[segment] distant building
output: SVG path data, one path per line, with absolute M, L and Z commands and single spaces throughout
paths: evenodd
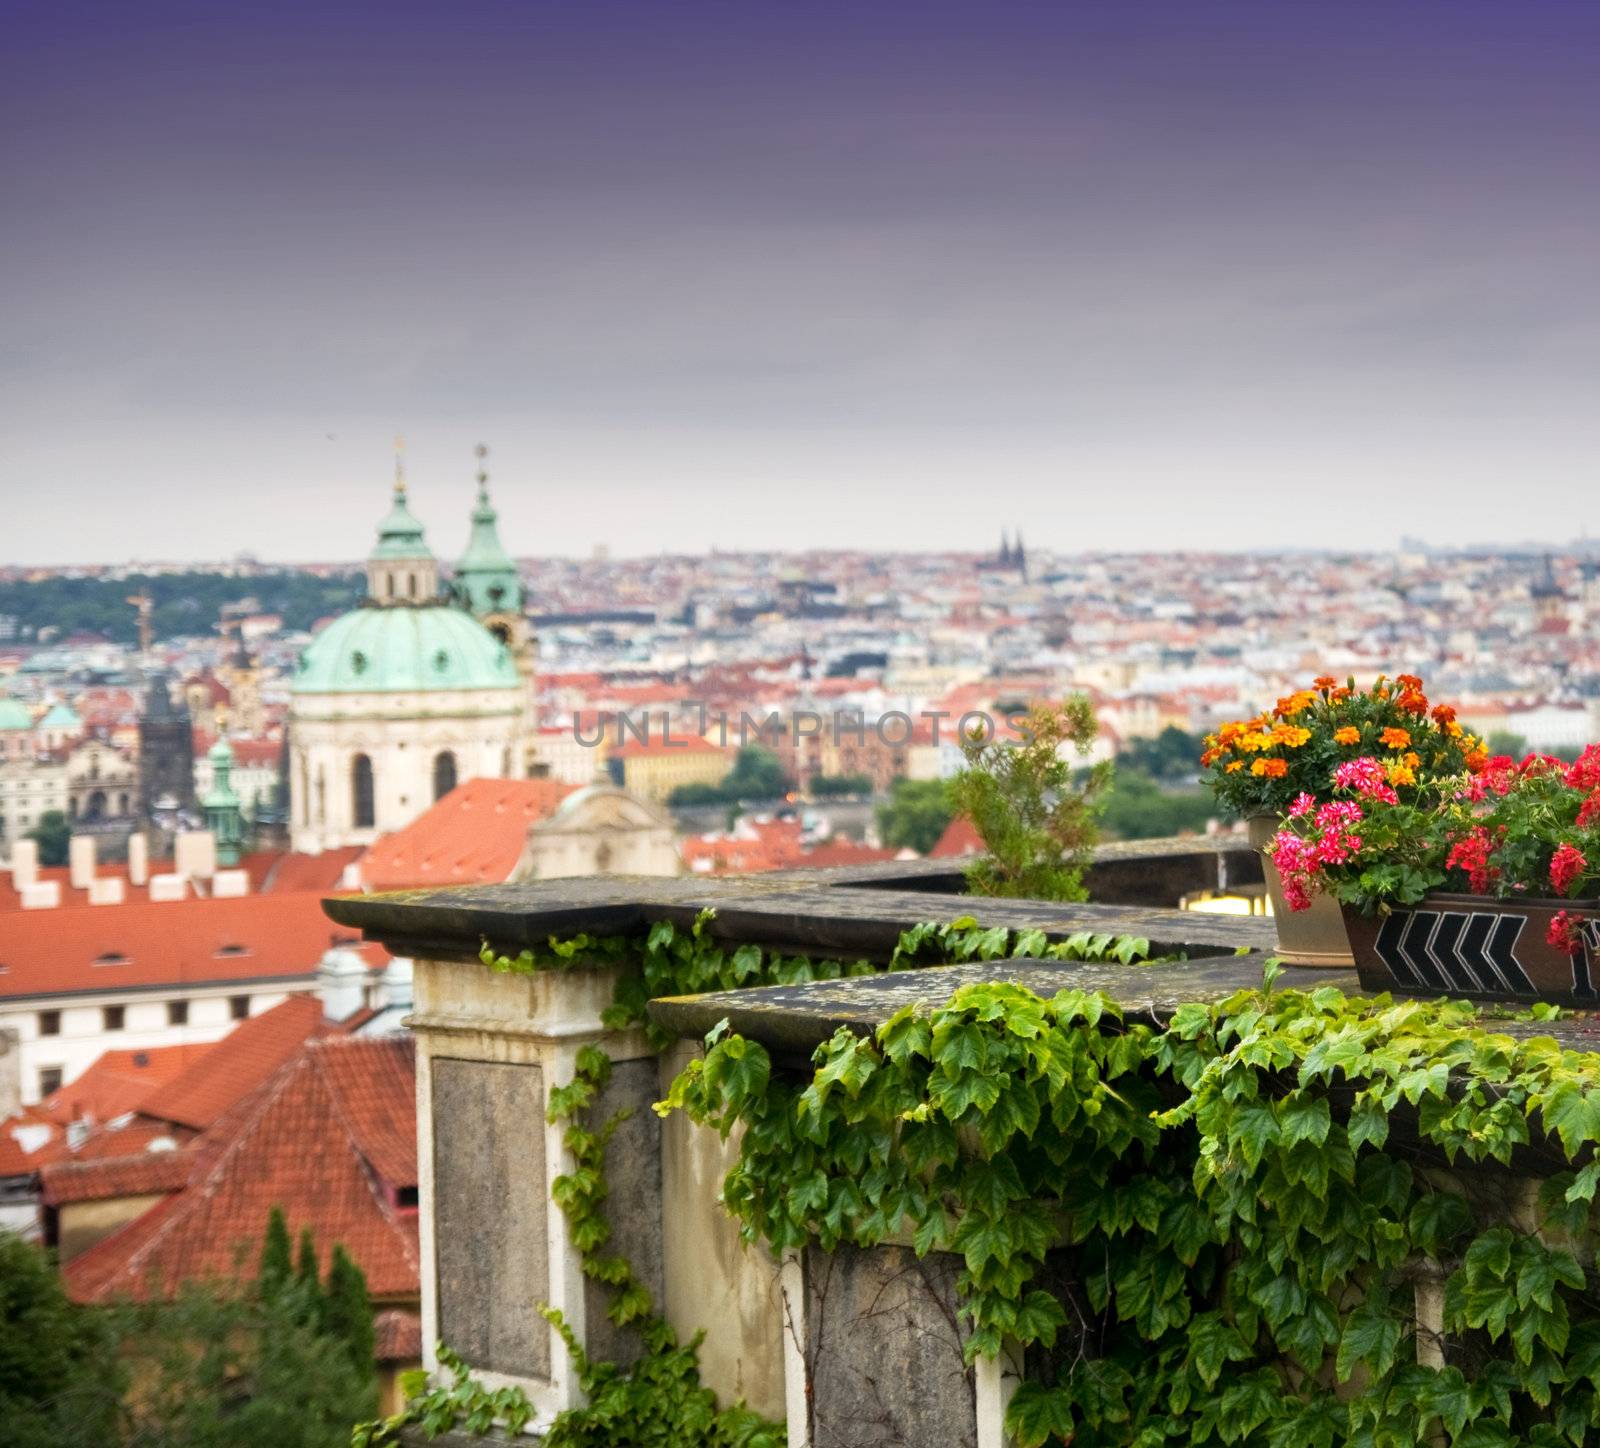
M 737 753 L 732 749 L 719 747 L 702 738 L 687 736 L 665 740 L 654 738 L 646 742 L 630 741 L 610 751 L 608 764 L 612 777 L 629 792 L 645 800 L 665 803 L 676 788 L 690 784 L 720 785 L 733 768 Z
M 404 827 L 466 777 L 520 773 L 532 696 L 509 641 L 500 639 L 458 602 L 441 597 L 437 563 L 409 506 L 404 478 L 397 469 L 393 500 L 367 564 L 368 594 L 362 605 L 328 624 L 302 655 L 291 684 L 291 843 L 306 852 L 366 843 Z M 484 602 L 497 602 L 488 573 L 472 575 Z
M 148 822 L 158 810 L 172 813 L 192 809 L 195 797 L 192 758 L 192 727 L 188 710 L 174 705 L 169 676 L 158 672 L 150 676 L 144 708 L 138 724 L 139 741 L 141 816 Z

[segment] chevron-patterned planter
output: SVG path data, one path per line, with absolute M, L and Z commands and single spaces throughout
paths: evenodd
M 1368 918 L 1346 907 L 1345 920 L 1361 984 L 1365 989 L 1414 995 L 1530 999 L 1595 1005 L 1600 969 L 1600 900 L 1505 900 L 1439 892 L 1426 896 L 1417 906 L 1397 908 L 1384 916 Z M 1549 945 L 1546 938 L 1552 918 L 1562 909 L 1589 917 L 1582 930 L 1583 950 L 1570 956 Z

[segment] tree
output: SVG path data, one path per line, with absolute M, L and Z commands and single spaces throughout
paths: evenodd
M 39 843 L 39 864 L 49 866 L 60 866 L 68 863 L 71 830 L 65 814 L 58 810 L 48 810 L 41 816 L 36 827 L 26 837 Z
M 322 1326 L 327 1335 L 345 1344 L 355 1365 L 368 1373 L 374 1368 L 375 1333 L 372 1313 L 364 1273 L 340 1244 L 334 1244 L 323 1295 Z
M 1099 798 L 1109 781 L 1112 767 L 1104 762 L 1084 771 L 1071 755 L 1086 756 L 1099 729 L 1089 699 L 1079 694 L 1058 705 L 1038 703 L 1016 721 L 1018 743 L 974 733 L 960 742 L 966 766 L 951 782 L 951 799 L 957 811 L 971 820 L 986 848 L 967 868 L 968 888 L 981 895 L 1079 901 L 1087 897 L 1081 878 L 1098 835 Z
M 0 1232 L 0 1439 L 10 1448 L 96 1448 L 116 1442 L 120 1392 L 125 1381 L 113 1338 L 102 1319 L 70 1302 L 55 1268 L 44 1252 L 9 1232 Z
M 775 754 L 760 744 L 747 744 L 739 750 L 734 766 L 722 784 L 722 797 L 728 801 L 778 799 L 790 791 L 791 784 Z
M 1484 744 L 1490 756 L 1504 755 L 1520 761 L 1528 752 L 1528 742 L 1525 736 L 1508 730 L 1497 730 L 1489 733 Z
M 1170 725 L 1154 738 L 1137 738 L 1129 740 L 1116 761 L 1119 774 L 1131 770 L 1155 780 L 1195 780 L 1200 772 L 1199 757 L 1205 747 L 1203 738 Z
M 270 1211 L 258 1268 L 258 1285 L 263 1295 L 274 1295 L 289 1282 L 291 1275 L 291 1246 L 285 1218 L 281 1207 L 274 1205 Z
M 1100 820 L 1105 832 L 1113 838 L 1127 840 L 1162 838 L 1188 831 L 1200 832 L 1216 812 L 1216 804 L 1208 794 L 1164 789 L 1144 774 L 1118 767 L 1107 791 Z
M 667 803 L 672 808 L 688 808 L 720 804 L 724 802 L 722 787 L 702 782 L 692 782 L 675 787 L 668 795 Z
M 811 782 L 808 792 L 815 798 L 821 798 L 856 795 L 870 795 L 873 791 L 873 782 L 871 776 L 864 774 L 850 774 L 838 776 L 816 775 Z
M 910 848 L 925 855 L 934 847 L 950 823 L 952 810 L 945 782 L 937 780 L 923 781 L 897 779 L 891 788 L 889 800 L 878 806 L 877 815 L 880 834 L 886 845 L 898 848 Z
M 310 1227 L 302 1228 L 299 1241 L 295 1275 L 297 1284 L 309 1294 L 320 1295 L 320 1267 L 314 1239 Z

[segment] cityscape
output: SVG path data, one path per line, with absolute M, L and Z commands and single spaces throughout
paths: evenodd
M 330 1 L 316 7 L 18 0 L 0 56 L 0 930 L 0 1448 L 1586 1448 L 1600 1432 L 1600 419 L 1600 9 L 1581 0 L 1081 5 L 836 0 Z

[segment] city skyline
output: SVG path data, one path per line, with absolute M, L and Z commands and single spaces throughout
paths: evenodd
M 1392 547 L 1406 534 L 1444 545 L 1583 534 L 1600 440 L 1588 382 L 1600 357 L 1600 181 L 1591 162 L 1600 102 L 1590 81 L 1600 13 L 1577 4 L 1349 6 L 1326 12 L 1237 4 L 1062 12 L 1025 7 L 768 5 L 331 6 L 309 16 L 162 3 L 143 8 L 22 6 L 12 26 L 3 97 L 7 337 L 0 352 L 5 563 L 51 565 L 256 555 L 273 562 L 360 557 L 387 487 L 391 435 L 404 431 L 416 504 L 441 558 L 463 544 L 476 441 L 486 440 L 505 540 L 519 557 L 841 547 L 914 551 L 990 545 L 1003 525 L 1059 552 Z

